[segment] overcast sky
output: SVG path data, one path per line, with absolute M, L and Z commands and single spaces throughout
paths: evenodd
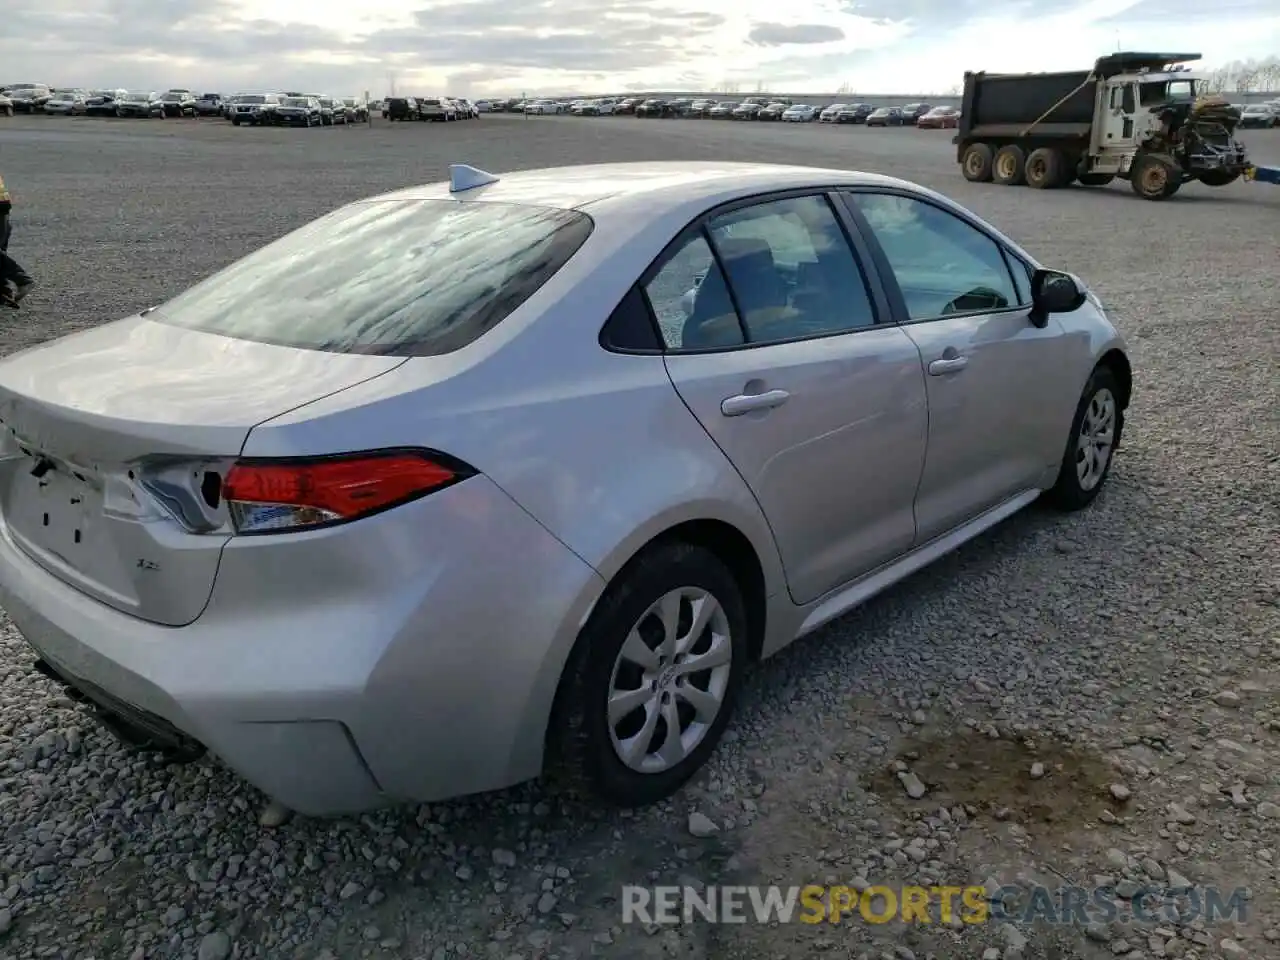
M 750 92 L 759 85 L 786 92 L 833 92 L 844 83 L 861 93 L 943 93 L 960 83 L 964 69 L 1043 70 L 1080 68 L 1116 49 L 1200 52 L 1210 65 L 1280 53 L 1280 0 L 1099 0 L 1074 4 L 1067 0 L 518 0 L 365 0 L 342 4 L 321 0 L 14 0 L 0 18 L 0 83 L 30 81 L 60 85 L 148 89 L 187 86 L 224 92 L 299 88 L 336 95 L 386 94 L 392 78 L 402 93 L 466 96 L 670 89 L 714 90 L 727 80 Z

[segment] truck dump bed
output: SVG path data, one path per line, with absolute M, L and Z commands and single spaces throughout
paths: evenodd
M 1033 124 L 1038 137 L 1087 138 L 1092 124 L 1096 81 L 1092 80 L 1090 70 L 1052 73 L 1000 74 L 966 71 L 958 142 L 973 138 L 1014 138 L 1022 136 Z

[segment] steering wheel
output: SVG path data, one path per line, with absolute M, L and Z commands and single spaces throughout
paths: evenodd
M 1010 305 L 1002 293 L 991 288 L 979 286 L 951 300 L 942 308 L 941 315 L 947 315 L 964 312 L 1002 309 Z

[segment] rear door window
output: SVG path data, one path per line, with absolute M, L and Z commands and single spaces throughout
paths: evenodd
M 352 204 L 314 222 L 253 253 L 160 306 L 147 318 L 174 325 L 246 340 L 321 351 L 405 356 L 442 355 L 462 348 L 505 319 L 563 267 L 589 237 L 594 225 L 588 215 L 572 210 L 500 203 L 384 200 Z
M 802 196 L 755 204 L 716 217 L 707 225 L 745 325 L 748 340 L 753 343 L 775 342 L 851 331 L 873 325 L 877 321 L 864 276 L 830 204 L 824 196 Z

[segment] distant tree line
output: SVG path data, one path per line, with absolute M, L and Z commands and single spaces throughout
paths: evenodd
M 1271 56 L 1266 58 L 1235 61 L 1205 73 L 1207 80 L 1206 85 L 1208 92 L 1217 93 L 1237 92 L 1242 93 L 1263 93 L 1280 91 L 1280 56 Z

